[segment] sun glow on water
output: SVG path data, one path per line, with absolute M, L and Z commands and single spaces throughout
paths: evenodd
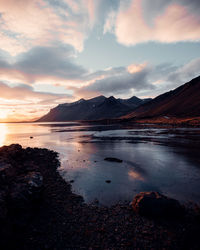
M 6 119 L 8 116 L 8 111 L 0 109 L 0 119 Z
M 7 125 L 5 124 L 0 124 L 0 146 L 3 146 L 5 144 L 7 132 L 8 132 Z

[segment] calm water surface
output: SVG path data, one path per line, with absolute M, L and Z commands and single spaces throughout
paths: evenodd
M 99 200 L 100 204 L 109 205 L 113 204 L 119 201 L 131 200 L 135 194 L 141 191 L 158 191 L 170 196 L 178 199 L 183 202 L 191 201 L 200 203 L 200 129 L 156 129 L 152 128 L 136 129 L 129 128 L 121 129 L 117 126 L 88 126 L 75 123 L 23 123 L 11 124 L 0 124 L 0 145 L 8 145 L 12 143 L 18 143 L 25 147 L 43 147 L 57 151 L 60 155 L 61 165 L 60 171 L 63 177 L 67 180 L 74 180 L 72 187 L 74 192 L 82 195 L 86 202 L 90 203 L 95 199 Z M 116 157 L 122 159 L 122 163 L 107 162 L 103 160 L 106 157 Z M 106 180 L 111 180 L 110 184 L 105 183 Z M 35 137 L 30 140 L 30 136 Z

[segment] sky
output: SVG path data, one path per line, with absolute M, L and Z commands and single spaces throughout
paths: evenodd
M 108 97 L 113 95 L 117 98 L 128 98 L 134 96 L 141 98 L 154 97 L 179 86 L 200 74 L 200 0 L 83 0 L 0 0 L 0 122 L 7 121 L 32 121 L 47 113 L 49 109 L 54 107 L 61 103 L 72 102 L 82 98 L 88 99 L 99 95 L 103 95 Z

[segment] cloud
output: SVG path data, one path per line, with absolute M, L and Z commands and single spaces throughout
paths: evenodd
M 141 71 L 146 68 L 147 64 L 148 63 L 144 63 L 140 64 L 133 64 L 129 65 L 127 69 L 129 73 L 133 74 Z
M 200 57 L 189 62 L 182 66 L 176 66 L 170 63 L 166 63 L 160 64 L 154 66 L 149 64 L 146 62 L 139 64 L 131 64 L 126 67 L 111 68 L 103 71 L 98 71 L 90 75 L 89 76 L 90 80 L 88 80 L 87 85 L 83 86 L 79 88 L 75 87 L 69 88 L 74 91 L 74 95 L 76 96 L 88 98 L 98 95 L 102 94 L 106 96 L 114 95 L 115 96 L 125 98 L 130 97 L 134 95 L 141 97 L 154 97 L 165 92 L 175 88 L 200 75 L 199 64 L 200 66 Z
M 197 1 L 193 1 L 189 4 L 183 1 L 181 5 L 180 1 L 169 1 L 168 5 L 165 1 L 151 1 L 151 7 L 149 1 L 135 0 L 131 0 L 128 6 L 123 4 L 115 14 L 111 13 L 108 17 L 107 21 L 105 22 L 104 31 L 111 32 L 115 34 L 117 39 L 119 43 L 129 46 L 150 41 L 154 41 L 166 43 L 171 43 L 183 41 L 200 41 L 200 16 L 194 11 L 190 11 L 196 7 L 197 5 L 200 11 L 199 5 Z M 115 21 L 112 19 L 115 15 Z M 148 8 L 148 14 L 147 14 L 147 6 Z
M 15 62 L 9 63 L 6 58 L 2 57 L 0 60 L 0 75 L 1 79 L 10 80 L 17 82 L 24 82 L 30 84 L 39 81 L 46 81 L 53 80 L 57 81 L 62 80 L 78 80 L 89 72 L 81 66 L 77 65 L 74 61 L 74 51 L 72 47 L 68 45 L 64 46 L 39 47 L 35 47 L 26 52 L 22 53 L 15 58 Z
M 34 46 L 51 45 L 56 42 L 60 42 L 74 46 L 77 51 L 82 51 L 84 41 L 87 37 L 88 33 L 92 28 L 95 22 L 95 9 L 96 5 L 93 4 L 93 0 L 86 1 L 84 0 L 78 0 L 74 1 L 70 0 L 59 0 L 61 1 L 53 0 L 51 1 L 47 0 L 18 0 L 16 5 L 16 0 L 1 0 L 0 3 L 0 47 L 14 55 L 18 54 L 27 50 Z
M 74 88 L 75 95 L 79 95 L 82 94 L 82 96 L 89 97 L 99 94 L 103 94 L 107 96 L 114 95 L 129 95 L 134 92 L 139 92 L 145 89 L 151 90 L 155 87 L 149 82 L 148 77 L 153 69 L 145 64 L 131 65 L 126 68 L 124 67 L 117 68 L 113 68 L 103 71 L 96 72 L 95 76 L 93 73 L 94 80 L 93 78 L 88 85 L 80 88 Z
M 113 11 L 113 10 L 109 13 L 104 25 L 104 29 L 103 32 L 104 34 L 108 32 L 114 33 L 114 30 L 116 18 L 116 11 Z
M 13 87 L 10 86 L 5 83 L 0 82 L 0 90 L 1 94 L 0 99 L 0 111 L 7 116 L 4 121 L 14 121 L 33 120 L 40 117 L 49 111 L 50 108 L 55 107 L 59 102 L 63 103 L 67 101 L 70 101 L 74 98 L 70 95 L 64 94 L 56 94 L 45 92 L 40 92 L 36 91 L 31 87 L 24 84 L 17 85 Z
M 158 65 L 154 67 L 148 76 L 149 81 L 154 85 L 154 87 L 153 91 L 147 89 L 147 90 L 142 91 L 143 94 L 149 96 L 156 96 L 169 91 L 178 87 L 198 76 L 200 75 L 200 71 L 199 66 L 200 62 L 200 58 L 196 58 L 182 66 L 174 66 L 173 64 L 167 63 Z
M 71 87 L 72 89 L 77 86 L 81 87 L 87 85 L 93 84 L 95 82 L 99 81 L 99 85 L 107 85 L 107 81 L 118 81 L 120 78 L 120 81 L 128 82 L 132 80 L 133 73 L 139 72 L 143 70 L 145 71 L 147 67 L 147 63 L 139 64 L 131 64 L 128 68 L 122 67 L 110 68 L 103 70 L 92 72 L 75 63 L 74 52 L 73 47 L 69 46 L 51 47 L 35 47 L 30 50 L 26 52 L 22 53 L 16 57 L 14 63 L 10 63 L 8 59 L 4 58 L 5 57 L 0 58 L 0 77 L 6 81 L 13 81 L 16 83 L 20 83 L 22 82 L 31 85 L 45 83 L 49 83 L 55 85 L 62 85 L 67 88 Z
M 49 101 L 54 101 L 54 104 L 58 99 L 59 101 L 62 99 L 70 99 L 72 96 L 65 94 L 56 94 L 45 92 L 37 92 L 31 87 L 24 84 L 21 84 L 14 87 L 12 87 L 2 82 L 0 82 L 1 99 L 10 100 L 12 103 L 17 104 L 15 103 L 21 104 L 19 103 L 28 104 L 37 103 L 37 104 L 45 101 L 45 102 L 49 103 Z
M 5 109 L 12 113 L 9 117 L 10 120 L 15 120 L 20 117 L 24 120 L 35 119 L 47 113 L 49 109 L 60 103 L 70 102 L 82 97 L 89 98 L 102 94 L 106 96 L 115 95 L 113 96 L 125 98 L 135 95 L 141 97 L 154 97 L 160 94 L 175 88 L 190 80 L 200 74 L 199 68 L 200 58 L 198 58 L 180 67 L 175 66 L 169 63 L 162 64 L 154 66 L 146 62 L 139 64 L 131 64 L 126 67 L 109 68 L 104 70 L 98 71 L 91 73 L 87 72 L 78 79 L 81 83 L 81 85 L 75 85 L 65 84 L 66 92 L 72 93 L 72 95 L 60 94 L 55 94 L 47 92 L 35 91 L 33 85 L 0 82 L 0 90 L 1 94 L 0 101 L 0 109 Z M 28 72 L 32 65 L 27 63 L 27 65 L 24 70 Z M 6 69 L 7 64 L 0 62 L 1 68 L 3 64 Z M 49 68 L 47 68 L 47 75 L 49 71 Z M 36 87 L 40 87 L 39 83 Z M 44 85 L 44 90 L 47 85 Z M 26 65 L 24 63 L 21 67 Z M 60 90 L 62 91 L 63 86 Z
M 198 0 L 187 1 L 169 0 L 170 1 L 158 0 L 151 1 L 147 0 L 126 0 L 122 1 L 118 0 L 113 1 L 99 0 L 18 0 L 16 5 L 16 0 L 0 0 L 0 47 L 14 56 L 38 46 L 55 46 L 55 44 L 67 44 L 72 46 L 79 52 L 83 51 L 85 41 L 94 27 L 100 27 L 104 22 L 104 33 L 111 32 L 115 34 L 120 43 L 128 46 L 143 42 L 151 41 L 166 42 L 189 41 L 199 41 L 200 19 L 199 15 L 200 5 Z
M 40 86 L 43 85 L 42 90 L 44 90 L 46 85 L 50 91 L 55 92 L 60 88 L 59 92 L 64 91 L 72 94 L 76 97 L 92 97 L 99 94 L 110 95 L 116 95 L 122 97 L 134 95 L 144 96 L 154 96 L 168 90 L 171 87 L 180 85 L 199 74 L 199 58 L 193 61 L 184 66 L 177 68 L 179 67 L 167 63 L 154 66 L 146 62 L 138 64 L 133 63 L 125 67 L 108 68 L 103 70 L 92 72 L 75 63 L 74 51 L 72 47 L 68 45 L 64 46 L 56 47 L 36 47 L 15 57 L 14 62 L 5 55 L 0 57 L 0 76 L 2 80 L 10 82 L 21 83 L 32 86 L 37 86 L 37 89 L 41 90 Z M 52 85 L 55 87 L 50 87 Z
M 183 66 L 178 68 L 178 69 L 173 72 L 172 72 L 168 75 L 167 79 L 169 82 L 178 84 L 186 82 L 191 80 L 191 79 L 200 75 L 200 66 L 199 68 L 200 62 L 200 58 L 198 58 L 191 61 Z
M 19 57 L 17 62 L 14 66 L 17 70 L 22 71 L 26 74 L 31 75 L 32 80 L 36 80 L 38 76 L 44 77 L 44 76 L 61 78 L 68 79 L 76 79 L 83 75 L 87 73 L 87 70 L 80 66 L 75 64 L 73 56 L 73 49 L 69 46 L 64 47 L 60 46 L 61 47 L 36 47 L 27 52 L 23 54 Z

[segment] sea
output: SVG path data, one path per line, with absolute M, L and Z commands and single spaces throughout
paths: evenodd
M 157 128 L 149 124 L 145 124 L 141 127 L 127 126 L 122 126 L 117 124 L 105 125 L 101 124 L 97 125 L 75 122 L 52 122 L 50 123 L 0 123 L 0 146 L 16 143 L 20 144 L 24 147 L 32 147 L 47 148 L 58 152 L 61 164 L 58 170 L 64 179 L 71 182 L 73 192 L 82 195 L 86 203 L 92 203 L 98 201 L 100 205 L 109 206 L 113 205 L 119 202 L 131 202 L 136 194 L 143 191 L 156 191 L 173 198 L 177 199 L 182 203 L 195 203 L 200 204 L 200 128 Z M 111 162 L 104 159 L 108 157 L 116 158 L 122 160 L 122 162 Z

